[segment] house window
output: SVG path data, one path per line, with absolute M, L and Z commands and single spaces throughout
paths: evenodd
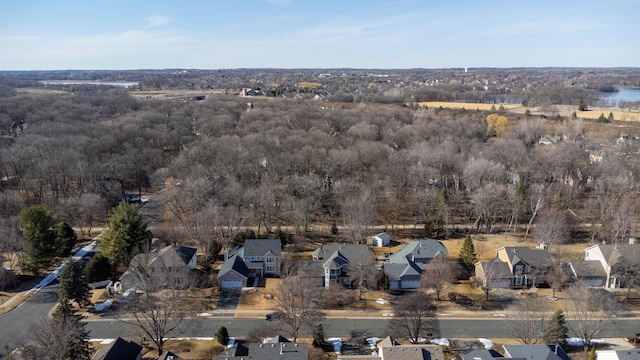
M 275 262 L 275 258 L 271 257 L 267 257 L 269 258 L 266 258 L 266 262 L 269 263 L 273 263 Z
M 155 273 L 155 268 L 151 268 L 151 273 Z
M 515 272 L 518 273 L 523 273 L 524 270 L 524 266 L 522 265 L 516 265 L 515 268 Z
M 275 267 L 271 266 L 267 266 L 267 268 L 266 268 L 268 272 L 275 272 Z

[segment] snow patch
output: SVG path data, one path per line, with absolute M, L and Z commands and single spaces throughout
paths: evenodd
M 342 341 L 341 338 L 330 338 L 326 341 L 332 345 L 336 354 L 341 354 Z
M 493 343 L 491 340 L 484 338 L 478 338 L 477 340 L 483 345 L 485 349 L 490 349 L 493 347 Z
M 444 338 L 435 338 L 429 341 L 432 344 L 444 346 L 450 346 L 450 343 L 448 339 Z
M 388 301 L 382 298 L 379 298 L 375 301 L 379 304 L 384 304 L 388 303 Z

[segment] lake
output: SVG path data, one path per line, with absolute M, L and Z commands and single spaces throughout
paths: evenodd
M 629 102 L 640 101 L 640 89 L 635 89 L 623 87 L 619 87 L 617 92 L 612 92 L 600 93 L 600 99 L 605 101 L 606 106 L 616 106 L 623 102 Z
M 125 82 L 93 81 L 86 81 L 78 80 L 80 81 L 68 80 L 50 80 L 48 81 L 39 81 L 43 84 L 48 85 L 86 85 L 105 86 L 122 87 L 126 88 L 135 87 L 139 86 L 139 82 Z

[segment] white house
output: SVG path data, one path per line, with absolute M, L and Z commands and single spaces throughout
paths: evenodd
M 390 244 L 390 235 L 384 232 L 377 234 L 372 237 L 372 245 L 375 246 L 382 247 L 386 246 Z

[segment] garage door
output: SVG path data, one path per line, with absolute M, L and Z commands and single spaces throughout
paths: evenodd
M 402 288 L 405 289 L 414 289 L 419 288 L 421 287 L 421 283 L 418 279 L 418 281 L 412 281 L 404 280 L 406 281 L 402 281 Z
M 221 286 L 223 288 L 241 288 L 242 286 L 242 281 L 240 280 L 223 280 Z

